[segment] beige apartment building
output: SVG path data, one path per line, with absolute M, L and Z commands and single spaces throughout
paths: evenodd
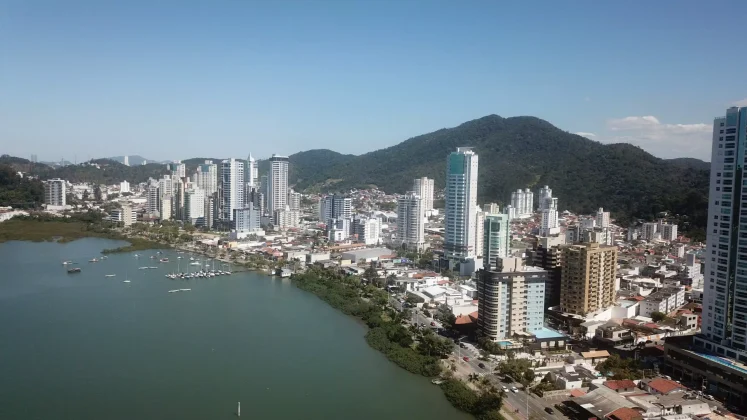
M 560 306 L 562 311 L 580 315 L 585 315 L 595 311 L 607 308 L 614 304 L 616 289 L 617 246 L 603 246 L 597 243 L 585 243 L 573 245 L 563 248 L 562 255 Z

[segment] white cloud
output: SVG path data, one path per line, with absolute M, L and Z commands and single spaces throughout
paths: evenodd
M 712 125 L 703 123 L 683 124 L 674 124 L 662 123 L 656 116 L 632 116 L 616 119 L 607 120 L 607 128 L 613 135 L 609 137 L 603 137 L 599 139 L 606 143 L 626 142 L 639 146 L 650 153 L 663 158 L 686 157 L 693 157 L 710 161 L 710 139 L 712 131 Z
M 580 136 L 589 138 L 593 138 L 597 137 L 595 133 L 587 132 L 577 132 L 573 134 L 575 134 Z
M 742 107 L 747 107 L 747 98 L 741 100 L 733 102 L 733 106 Z

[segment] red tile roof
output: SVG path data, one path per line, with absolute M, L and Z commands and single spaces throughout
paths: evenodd
M 667 394 L 676 389 L 680 388 L 684 388 L 683 386 L 673 381 L 662 378 L 658 378 L 651 380 L 647 385 L 654 390 L 662 394 Z
M 580 389 L 572 389 L 570 393 L 571 397 L 578 397 L 582 396 L 586 394 L 586 392 Z
M 607 387 L 613 390 L 623 389 L 636 388 L 636 384 L 631 380 L 611 380 L 602 383 Z
M 474 322 L 472 318 L 470 316 L 466 315 L 461 315 L 455 318 L 455 325 L 466 325 L 470 324 Z
M 622 407 L 610 413 L 607 417 L 611 419 L 620 420 L 638 420 L 642 419 L 641 413 L 634 409 L 627 407 Z

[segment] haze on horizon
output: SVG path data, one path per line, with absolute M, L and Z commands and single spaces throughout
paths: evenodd
M 321 148 L 355 155 L 393 145 L 409 138 L 494 113 L 503 117 L 531 115 L 603 143 L 629 142 L 663 158 L 688 157 L 710 160 L 711 120 L 732 105 L 747 106 L 747 84 L 739 83 L 747 57 L 732 50 L 740 38 L 747 4 L 739 1 L 658 3 L 638 1 L 621 3 L 582 1 L 563 3 L 544 1 L 530 3 L 410 1 L 164 2 L 5 2 L 0 13 L 0 51 L 4 60 L 0 70 L 0 153 L 55 161 L 127 155 L 163 160 L 204 156 L 263 157 Z

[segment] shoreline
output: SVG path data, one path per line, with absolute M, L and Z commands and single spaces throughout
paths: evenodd
M 420 365 L 412 360 L 412 354 L 422 358 L 421 363 L 427 363 L 432 357 L 426 358 L 415 351 L 410 354 L 396 343 L 391 341 L 388 337 L 389 332 L 383 325 L 387 322 L 381 322 L 379 326 L 371 326 L 364 316 L 357 315 L 328 300 L 329 296 L 324 291 L 317 287 L 301 287 L 298 278 L 295 274 L 291 278 L 291 284 L 301 290 L 311 293 L 331 307 L 363 324 L 367 329 L 364 339 L 369 346 L 380 353 L 390 361 L 399 367 L 413 374 L 424 377 L 429 380 L 442 379 L 442 383 L 438 384 L 439 388 L 446 399 L 453 407 L 480 420 L 514 419 L 503 408 L 503 398 L 494 394 L 482 392 L 472 388 L 469 383 L 457 378 L 447 367 L 450 356 L 445 359 L 434 358 L 439 372 L 435 374 L 429 368 L 427 364 Z M 480 412 L 475 412 L 480 402 L 491 399 L 493 407 Z M 495 398 L 498 398 L 498 405 L 495 407 Z M 400 351 L 396 351 L 397 347 Z

